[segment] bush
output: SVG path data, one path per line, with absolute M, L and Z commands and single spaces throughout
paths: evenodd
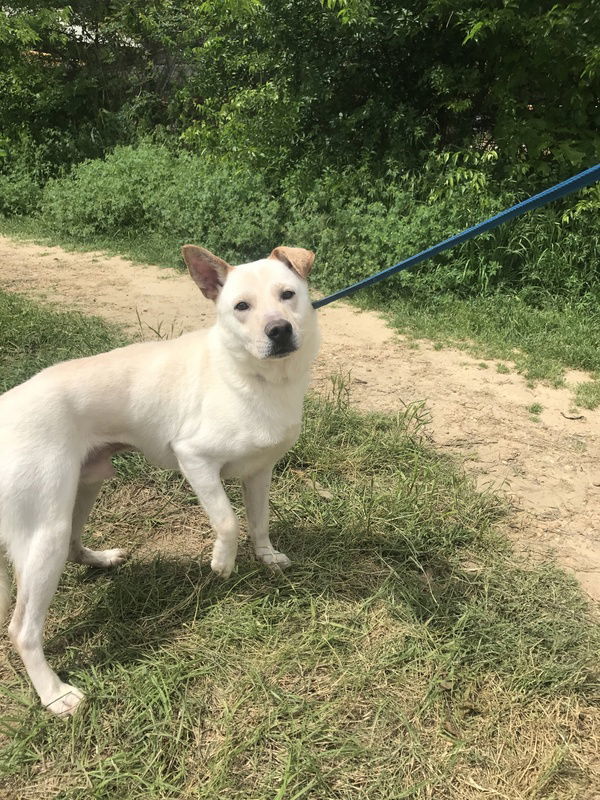
M 44 174 L 48 165 L 44 162 L 42 152 L 26 140 L 16 143 L 5 142 L 4 147 L 0 151 L 0 215 L 5 217 L 24 216 L 35 212 L 38 208 L 41 197 Z
M 12 217 L 19 216 L 25 216 L 34 212 L 38 207 L 42 192 L 41 188 L 28 172 L 18 169 L 14 169 L 0 174 L 0 216 Z
M 145 234 L 164 236 L 172 240 L 174 249 L 185 241 L 196 241 L 235 262 L 266 254 L 279 239 L 281 205 L 273 195 L 265 179 L 259 175 L 183 152 L 177 153 L 162 145 L 143 143 L 138 146 L 117 147 L 105 160 L 90 160 L 74 167 L 69 176 L 51 181 L 45 188 L 42 205 L 44 219 L 57 233 L 78 238 L 101 237 L 123 237 Z
M 325 173 L 305 196 L 296 195 L 292 201 L 294 178 L 288 184 L 288 220 L 285 239 L 319 251 L 319 277 L 325 290 L 335 289 L 385 268 L 475 224 L 544 188 L 536 184 L 520 190 L 489 180 L 483 172 L 474 171 L 466 181 L 445 181 L 449 171 L 441 168 L 435 173 L 429 168 L 417 176 L 390 173 L 386 179 L 373 179 L 368 169 L 351 170 L 341 174 Z M 600 235 L 595 221 L 600 210 L 600 190 L 594 189 L 549 206 L 448 251 L 371 290 L 372 295 L 379 299 L 409 294 L 415 296 L 451 292 L 462 297 L 502 291 L 518 291 L 530 304 L 546 301 L 549 295 L 564 299 L 598 293 Z
M 79 143 L 76 136 L 68 132 L 49 128 L 44 131 L 44 142 L 36 142 L 29 133 L 24 133 L 13 139 L 0 137 L 0 216 L 10 217 L 31 215 L 38 211 L 42 197 L 42 189 L 49 179 L 64 174 L 71 164 L 79 158 Z
M 343 171 L 324 170 L 320 178 L 311 181 L 309 168 L 299 167 L 277 185 L 263 174 L 146 141 L 138 146 L 119 146 L 103 160 L 88 160 L 73 168 L 69 176 L 51 180 L 44 189 L 42 201 L 43 221 L 57 233 L 81 240 L 98 238 L 142 241 L 135 255 L 155 259 L 157 239 L 167 260 L 175 261 L 182 242 L 196 241 L 235 263 L 265 255 L 277 244 L 304 246 L 318 251 L 319 267 L 316 277 L 321 288 L 331 290 L 357 280 L 428 247 L 480 221 L 543 188 L 537 180 L 534 185 L 502 183 L 493 175 L 493 159 L 467 153 L 446 158 L 433 158 L 419 174 L 402 173 L 390 167 L 385 177 L 375 179 L 370 165 Z M 446 292 L 465 297 L 504 291 L 517 292 L 530 304 L 546 304 L 549 297 L 571 300 L 598 293 L 598 257 L 600 238 L 595 222 L 600 206 L 600 191 L 592 189 L 485 234 L 371 290 L 378 302 L 405 295 L 429 300 Z

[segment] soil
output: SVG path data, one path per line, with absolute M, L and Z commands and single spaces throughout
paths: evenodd
M 317 391 L 329 388 L 331 374 L 349 375 L 352 404 L 365 411 L 401 412 L 409 402 L 423 401 L 429 414 L 428 435 L 435 446 L 457 455 L 479 485 L 504 490 L 515 509 L 508 524 L 521 552 L 544 558 L 551 550 L 556 560 L 575 574 L 586 592 L 600 602 L 600 411 L 573 412 L 571 385 L 589 376 L 574 372 L 567 374 L 567 388 L 556 389 L 539 384 L 532 389 L 512 367 L 508 374 L 498 372 L 494 361 L 483 362 L 458 349 L 435 349 L 431 342 L 404 338 L 387 326 L 382 316 L 338 302 L 319 311 L 323 344 L 313 383 Z M 0 238 L 0 288 L 21 293 L 117 322 L 139 336 L 172 335 L 209 324 L 213 318 L 212 304 L 203 298 L 187 276 L 174 270 L 139 264 L 97 252 L 81 253 Z M 534 417 L 527 408 L 537 402 L 543 410 Z

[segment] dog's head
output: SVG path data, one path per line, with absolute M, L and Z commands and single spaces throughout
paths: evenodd
M 311 251 L 300 248 L 276 247 L 267 258 L 233 267 L 203 248 L 192 245 L 184 245 L 182 253 L 191 275 L 205 296 L 215 302 L 219 321 L 238 346 L 259 360 L 283 359 L 300 350 L 315 313 L 309 298 L 307 281 L 315 256 Z

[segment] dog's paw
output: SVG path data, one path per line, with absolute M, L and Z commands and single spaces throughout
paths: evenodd
M 262 547 L 256 549 L 256 555 L 259 560 L 266 565 L 273 568 L 278 568 L 282 570 L 287 568 L 291 565 L 291 561 L 285 554 L 278 551 L 271 547 Z
M 71 685 L 63 683 L 60 686 L 58 695 L 50 701 L 43 703 L 44 707 L 49 711 L 58 716 L 64 717 L 73 715 L 79 707 L 85 696 L 79 689 Z
M 128 551 L 116 548 L 99 551 L 91 550 L 87 548 L 82 548 L 77 561 L 82 564 L 99 568 L 107 568 L 121 565 L 129 556 Z
M 129 552 L 124 549 L 116 548 L 103 551 L 98 554 L 103 556 L 104 566 L 114 567 L 122 564 L 129 558 Z
M 233 572 L 235 565 L 235 557 L 232 558 L 222 553 L 214 554 L 211 561 L 211 569 L 215 574 L 224 579 L 229 577 Z

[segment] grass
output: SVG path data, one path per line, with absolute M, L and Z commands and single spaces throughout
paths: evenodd
M 4 218 L 0 217 L 0 234 L 49 246 L 60 246 L 69 251 L 84 251 L 96 250 L 104 252 L 111 256 L 119 255 L 140 263 L 151 263 L 161 266 L 183 269 L 183 263 L 179 256 L 180 248 L 179 244 L 162 235 L 128 233 L 120 237 L 91 235 L 84 237 L 75 237 L 64 234 L 58 235 L 38 217 L 22 217 Z
M 577 405 L 587 409 L 594 410 L 600 406 L 600 379 L 597 377 L 592 380 L 579 383 L 576 387 L 575 396 L 575 401 Z
M 555 386 L 563 385 L 565 372 L 568 368 L 595 371 L 600 370 L 600 311 L 587 305 L 573 304 L 557 308 L 549 301 L 545 307 L 533 307 L 524 302 L 519 295 L 498 294 L 486 297 L 460 298 L 444 295 L 417 302 L 407 299 L 398 299 L 391 302 L 388 308 L 394 326 L 402 332 L 415 336 L 443 341 L 444 345 L 459 347 L 478 357 L 507 360 L 531 382 L 545 381 Z M 361 305 L 373 306 L 373 299 L 361 298 Z
M 128 546 L 134 556 L 118 571 L 100 572 L 69 564 L 51 609 L 47 630 L 47 652 L 51 663 L 88 693 L 87 705 L 74 719 L 56 720 L 38 708 L 17 657 L 9 649 L 0 664 L 0 684 L 4 707 L 0 725 L 0 789 L 7 800 L 26 800 L 46 796 L 68 799 L 232 798 L 236 800 L 382 798 L 540 798 L 591 800 L 600 780 L 597 758 L 600 724 L 598 662 L 600 631 L 575 581 L 550 564 L 528 569 L 515 564 L 498 526 L 505 512 L 496 496 L 478 493 L 454 463 L 422 442 L 422 408 L 412 405 L 397 417 L 359 416 L 348 407 L 344 383 L 336 380 L 329 399 L 309 398 L 302 440 L 277 468 L 272 495 L 273 538 L 295 563 L 286 575 L 274 575 L 254 562 L 244 542 L 235 575 L 223 582 L 212 576 L 208 564 L 212 537 L 189 489 L 179 476 L 150 467 L 136 454 L 118 458 L 118 478 L 106 485 L 86 534 L 96 547 Z M 54 313 L 17 298 L 3 298 L 0 305 L 1 367 L 5 386 L 69 351 L 80 355 L 80 332 L 94 330 L 93 347 L 104 348 L 120 342 L 120 334 L 95 320 Z M 241 497 L 235 483 L 228 488 L 237 508 Z

